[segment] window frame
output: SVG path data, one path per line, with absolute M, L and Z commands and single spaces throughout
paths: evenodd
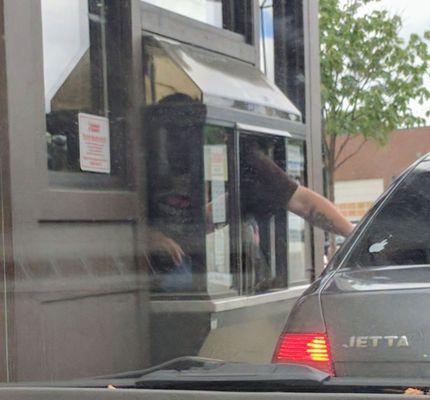
M 308 284 L 312 281 L 312 275 L 313 271 L 312 264 L 312 236 L 311 227 L 309 223 L 305 220 L 304 221 L 305 225 L 304 230 L 305 258 L 305 275 L 309 274 L 303 281 L 299 281 L 291 282 L 288 267 L 291 264 L 289 247 L 290 241 L 289 220 L 288 214 L 291 212 L 287 212 L 287 217 L 287 279 L 287 287 L 289 288 L 303 285 Z M 287 144 L 286 160 L 287 166 L 287 173 L 290 174 L 290 171 L 288 169 L 288 148 L 291 144 L 295 144 L 299 143 L 303 145 L 304 168 L 305 178 L 305 182 L 302 182 L 307 188 L 309 179 L 308 174 L 307 145 L 306 139 L 298 139 L 293 137 L 288 139 Z
M 121 6 L 116 6 L 109 5 L 100 16 L 98 21 L 88 17 L 90 44 L 89 48 L 91 60 L 96 60 L 90 64 L 90 82 L 92 103 L 97 104 L 97 116 L 105 107 L 109 110 L 110 140 L 111 166 L 111 174 L 89 173 L 84 171 L 48 170 L 49 185 L 53 187 L 66 187 L 82 189 L 107 189 L 127 187 L 130 183 L 127 173 L 125 124 L 116 122 L 123 120 L 122 116 L 126 113 L 126 107 L 122 105 L 128 102 L 127 95 L 123 95 L 122 86 L 128 87 L 125 77 L 128 66 L 123 61 L 129 56 L 127 48 L 118 48 L 117 43 L 127 43 L 127 36 L 122 33 L 121 26 L 124 22 L 124 11 Z M 88 0 L 88 15 L 94 15 L 98 8 L 97 0 Z M 106 71 L 102 71 L 100 76 L 100 69 L 104 69 L 103 64 L 105 58 L 107 62 Z M 104 18 L 107 22 L 104 30 L 101 25 Z M 104 40 L 102 34 L 106 35 Z M 106 44 L 104 49 L 102 43 Z M 107 52 L 103 56 L 103 51 Z
M 140 0 L 140 10 L 142 25 L 142 29 L 149 34 L 155 34 L 200 47 L 236 58 L 255 65 L 259 65 L 259 46 L 254 45 L 254 43 L 259 43 L 259 19 L 253 17 L 255 10 L 258 5 L 257 0 L 246 0 L 252 4 L 252 11 L 245 14 L 252 20 L 243 22 L 248 27 L 245 35 L 228 30 L 215 27 L 210 25 L 144 2 Z M 223 5 L 223 19 L 225 10 Z M 252 34 L 249 27 L 252 26 Z M 187 26 L 185 31 L 183 26 Z
M 275 221 L 276 239 L 274 245 L 275 254 L 280 254 L 284 249 L 287 255 L 283 261 L 276 257 L 276 272 L 282 281 L 283 287 L 274 288 L 276 292 L 302 286 L 311 283 L 312 277 L 311 275 L 307 281 L 301 281 L 291 284 L 289 280 L 289 275 L 288 271 L 290 266 L 289 247 L 289 239 L 290 241 L 288 218 L 288 212 L 286 209 L 285 216 L 285 222 L 280 220 L 281 215 L 275 215 Z M 294 141 L 304 144 L 305 167 L 306 181 L 308 180 L 308 170 L 306 167 L 306 144 L 305 127 L 303 124 L 290 121 L 280 124 L 276 124 L 277 128 L 273 128 L 273 133 L 270 133 L 270 128 L 265 130 L 266 135 L 280 135 L 281 131 L 285 133 L 286 147 L 285 163 L 288 165 L 288 154 L 287 150 L 289 142 Z M 236 157 L 240 158 L 239 147 L 240 136 L 244 134 L 249 135 L 262 134 L 260 127 L 264 131 L 263 127 L 249 125 L 240 123 L 236 125 L 235 136 L 237 144 L 236 153 Z M 234 189 L 238 191 L 237 208 L 239 225 L 237 235 L 239 254 L 242 254 L 241 220 L 240 207 L 240 198 L 239 159 L 237 159 L 235 172 L 239 186 Z M 312 259 L 312 239 L 309 225 L 306 222 L 305 231 L 305 260 L 307 265 L 311 263 Z M 243 264 L 241 256 L 237 267 L 239 272 L 243 271 Z M 241 295 L 251 294 L 245 291 L 241 283 Z M 283 238 L 287 239 L 285 245 L 279 241 Z M 243 274 L 239 273 L 241 281 L 243 282 Z M 305 272 L 309 272 L 307 268 Z M 285 172 L 288 173 L 288 168 Z
M 271 259 L 266 259 L 268 269 L 274 267 L 276 273 L 276 277 L 281 283 L 282 287 L 270 287 L 269 291 L 276 291 L 288 289 L 288 257 L 281 257 L 282 253 L 288 254 L 288 229 L 287 210 L 274 213 L 264 225 L 260 225 L 260 229 L 265 228 L 266 234 L 260 234 L 261 242 L 260 247 L 264 254 Z M 285 146 L 292 137 L 288 131 L 283 132 L 276 130 L 270 133 L 270 130 L 262 131 L 258 127 L 244 126 L 238 124 L 235 132 L 239 145 L 244 138 L 254 137 L 267 138 L 271 136 L 279 137 L 283 137 L 285 141 Z M 258 295 L 259 293 L 254 293 L 252 288 L 245 282 L 242 287 L 243 294 L 248 295 Z M 237 176 L 239 193 L 238 201 L 240 210 L 241 202 L 240 192 L 241 190 L 241 183 L 240 166 L 238 170 L 239 175 Z M 240 270 L 242 277 L 250 272 L 254 275 L 254 271 L 248 271 L 247 266 L 243 266 L 242 255 L 241 260 L 241 266 Z M 240 223 L 239 228 L 241 243 L 242 246 L 242 228 L 241 218 L 242 212 L 239 216 Z M 283 150 L 285 154 L 284 160 L 287 164 L 286 146 Z M 238 153 L 240 163 L 241 152 L 239 146 Z M 272 242 L 272 234 L 276 236 Z M 241 247 L 241 253 L 243 256 L 243 248 Z M 267 293 L 266 290 L 261 293 Z M 274 265 L 270 264 L 274 261 Z
M 41 0 L 34 3 L 36 15 L 40 15 L 22 36 L 31 38 L 32 45 L 35 50 L 30 54 L 36 79 L 34 84 L 37 103 L 33 101 L 33 117 L 38 134 L 35 148 L 26 149 L 27 156 L 35 160 L 37 167 L 34 171 L 34 176 L 38 189 L 34 194 L 37 204 L 36 208 L 37 217 L 40 222 L 49 221 L 138 221 L 141 208 L 138 203 L 139 179 L 141 166 L 135 161 L 141 159 L 138 150 L 141 138 L 139 134 L 141 121 L 139 110 L 134 104 L 142 104 L 142 97 L 143 77 L 141 73 L 141 27 L 137 0 L 130 0 L 118 3 L 118 8 L 110 11 L 118 15 L 115 26 L 108 27 L 107 35 L 121 35 L 121 40 L 128 45 L 120 48 L 113 46 L 111 52 L 116 52 L 115 59 L 120 63 L 119 58 L 126 60 L 119 66 L 121 73 L 131 78 L 122 81 L 122 93 L 127 93 L 118 109 L 111 111 L 117 115 L 125 115 L 122 132 L 127 131 L 120 149 L 125 171 L 123 176 L 114 177 L 76 172 L 49 171 L 47 166 L 46 133 L 46 120 L 44 106 L 44 84 Z M 14 37 L 15 46 L 20 47 L 19 38 Z M 115 145 L 113 140 L 111 151 Z M 108 83 L 112 69 L 108 76 Z M 116 89 L 111 86 L 109 90 Z

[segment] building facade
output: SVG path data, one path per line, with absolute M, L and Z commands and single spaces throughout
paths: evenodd
M 358 222 L 373 204 L 376 200 L 401 173 L 406 168 L 415 161 L 430 151 L 430 126 L 417 128 L 400 130 L 390 133 L 388 143 L 384 146 L 379 145 L 374 141 L 368 141 L 364 144 L 359 153 L 344 164 L 336 171 L 335 180 L 335 198 L 336 204 L 347 218 L 353 222 Z M 364 139 L 358 135 L 347 142 L 343 155 L 353 154 L 362 144 Z M 338 141 L 340 147 L 346 139 Z
M 0 324 L 0 381 L 65 379 L 139 369 L 179 356 L 196 355 L 250 362 L 268 362 L 292 304 L 322 267 L 322 235 L 286 212 L 254 220 L 243 217 L 243 181 L 240 168 L 247 144 L 256 140 L 268 149 L 271 158 L 297 179 L 318 191 L 322 190 L 318 37 L 318 5 L 316 0 L 283 0 L 273 1 L 274 81 L 261 74 L 261 11 L 259 1 L 205 0 L 164 1 L 116 0 L 0 0 L 0 166 L 2 294 Z M 258 227 L 263 256 L 248 251 L 246 239 Z

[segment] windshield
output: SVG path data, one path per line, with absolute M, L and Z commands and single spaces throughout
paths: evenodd
M 319 383 L 347 378 L 362 385 L 366 378 L 401 380 L 403 386 L 415 386 L 413 378 L 430 379 L 430 342 L 424 333 L 430 326 L 423 318 L 430 286 L 429 208 L 430 96 L 430 16 L 424 0 L 278 0 L 121 0 L 4 0 L 0 2 L 0 310 L 0 383 L 57 382 L 108 376 L 133 378 L 149 374 L 142 382 L 150 383 L 155 366 L 183 357 L 196 357 L 171 365 L 163 380 L 190 379 L 191 374 L 253 371 L 259 382 L 273 377 L 281 390 L 302 379 L 302 391 L 316 379 Z M 180 365 L 191 365 L 182 375 Z

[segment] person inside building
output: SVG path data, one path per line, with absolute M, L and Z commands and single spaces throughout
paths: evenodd
M 243 158 L 246 160 L 241 167 L 242 173 L 242 182 L 241 186 L 243 211 L 244 215 L 255 214 L 259 215 L 271 213 L 280 208 L 285 208 L 303 218 L 312 225 L 331 233 L 346 237 L 352 232 L 353 226 L 338 210 L 333 203 L 319 194 L 295 181 L 273 161 L 265 153 L 255 140 L 247 149 L 247 155 Z M 154 232 L 151 236 L 152 244 L 170 253 L 175 263 L 179 264 L 184 254 L 179 245 L 159 232 Z M 208 214 L 212 209 L 208 204 Z
M 265 151 L 265 146 L 257 139 L 249 141 L 244 150 L 245 154 L 241 168 L 241 198 L 244 209 L 244 214 L 254 214 L 258 215 L 272 213 L 279 209 L 285 208 L 303 218 L 313 226 L 320 228 L 325 231 L 346 237 L 352 232 L 353 226 L 338 210 L 332 202 L 317 193 L 295 181 L 272 160 L 268 156 Z
M 252 278 L 255 291 L 264 290 L 263 286 L 270 286 L 265 277 L 265 271 L 269 269 L 267 259 L 260 245 L 260 229 L 261 221 L 266 220 L 281 210 L 288 210 L 302 217 L 312 225 L 332 233 L 343 236 L 348 236 L 353 230 L 352 224 L 344 218 L 334 205 L 327 199 L 292 179 L 270 156 L 273 149 L 270 143 L 257 137 L 250 137 L 241 148 L 240 178 L 241 192 L 242 236 L 245 263 L 251 263 L 249 270 L 255 271 Z M 164 252 L 169 255 L 176 266 L 181 266 L 186 258 L 185 252 L 175 238 L 168 234 L 152 229 L 149 235 L 149 250 L 156 250 Z M 173 95 L 168 99 L 163 99 L 164 103 L 178 102 L 183 103 L 186 95 Z M 208 203 L 206 207 L 206 218 L 209 227 L 212 217 L 212 204 Z M 180 151 L 180 144 L 170 146 L 174 151 L 184 155 L 189 153 Z M 178 128 L 174 128 L 174 134 L 168 136 L 174 138 L 179 137 Z M 175 192 L 174 188 L 169 188 L 168 193 Z M 172 165 L 176 165 L 176 172 L 178 161 L 174 161 Z M 172 171 L 168 180 L 172 180 L 171 174 L 177 173 Z M 229 196 L 227 192 L 224 196 Z
M 288 210 L 303 218 L 311 224 L 328 232 L 347 237 L 354 228 L 329 200 L 297 182 L 269 156 L 274 153 L 276 139 L 270 140 L 266 138 L 249 137 L 241 147 L 242 156 L 240 166 L 241 186 L 242 224 L 242 241 L 244 270 L 248 272 L 248 290 L 256 292 L 263 292 L 277 285 L 270 270 L 267 254 L 262 245 L 262 235 L 261 228 L 267 226 L 267 222 L 280 211 Z

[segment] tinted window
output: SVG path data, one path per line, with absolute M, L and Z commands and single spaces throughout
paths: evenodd
M 413 265 L 428 264 L 430 260 L 430 231 L 428 227 L 430 219 L 430 163 L 423 163 L 415 169 L 397 189 L 386 202 L 370 224 L 368 228 L 348 258 L 346 263 L 347 267 L 389 266 L 394 265 Z

